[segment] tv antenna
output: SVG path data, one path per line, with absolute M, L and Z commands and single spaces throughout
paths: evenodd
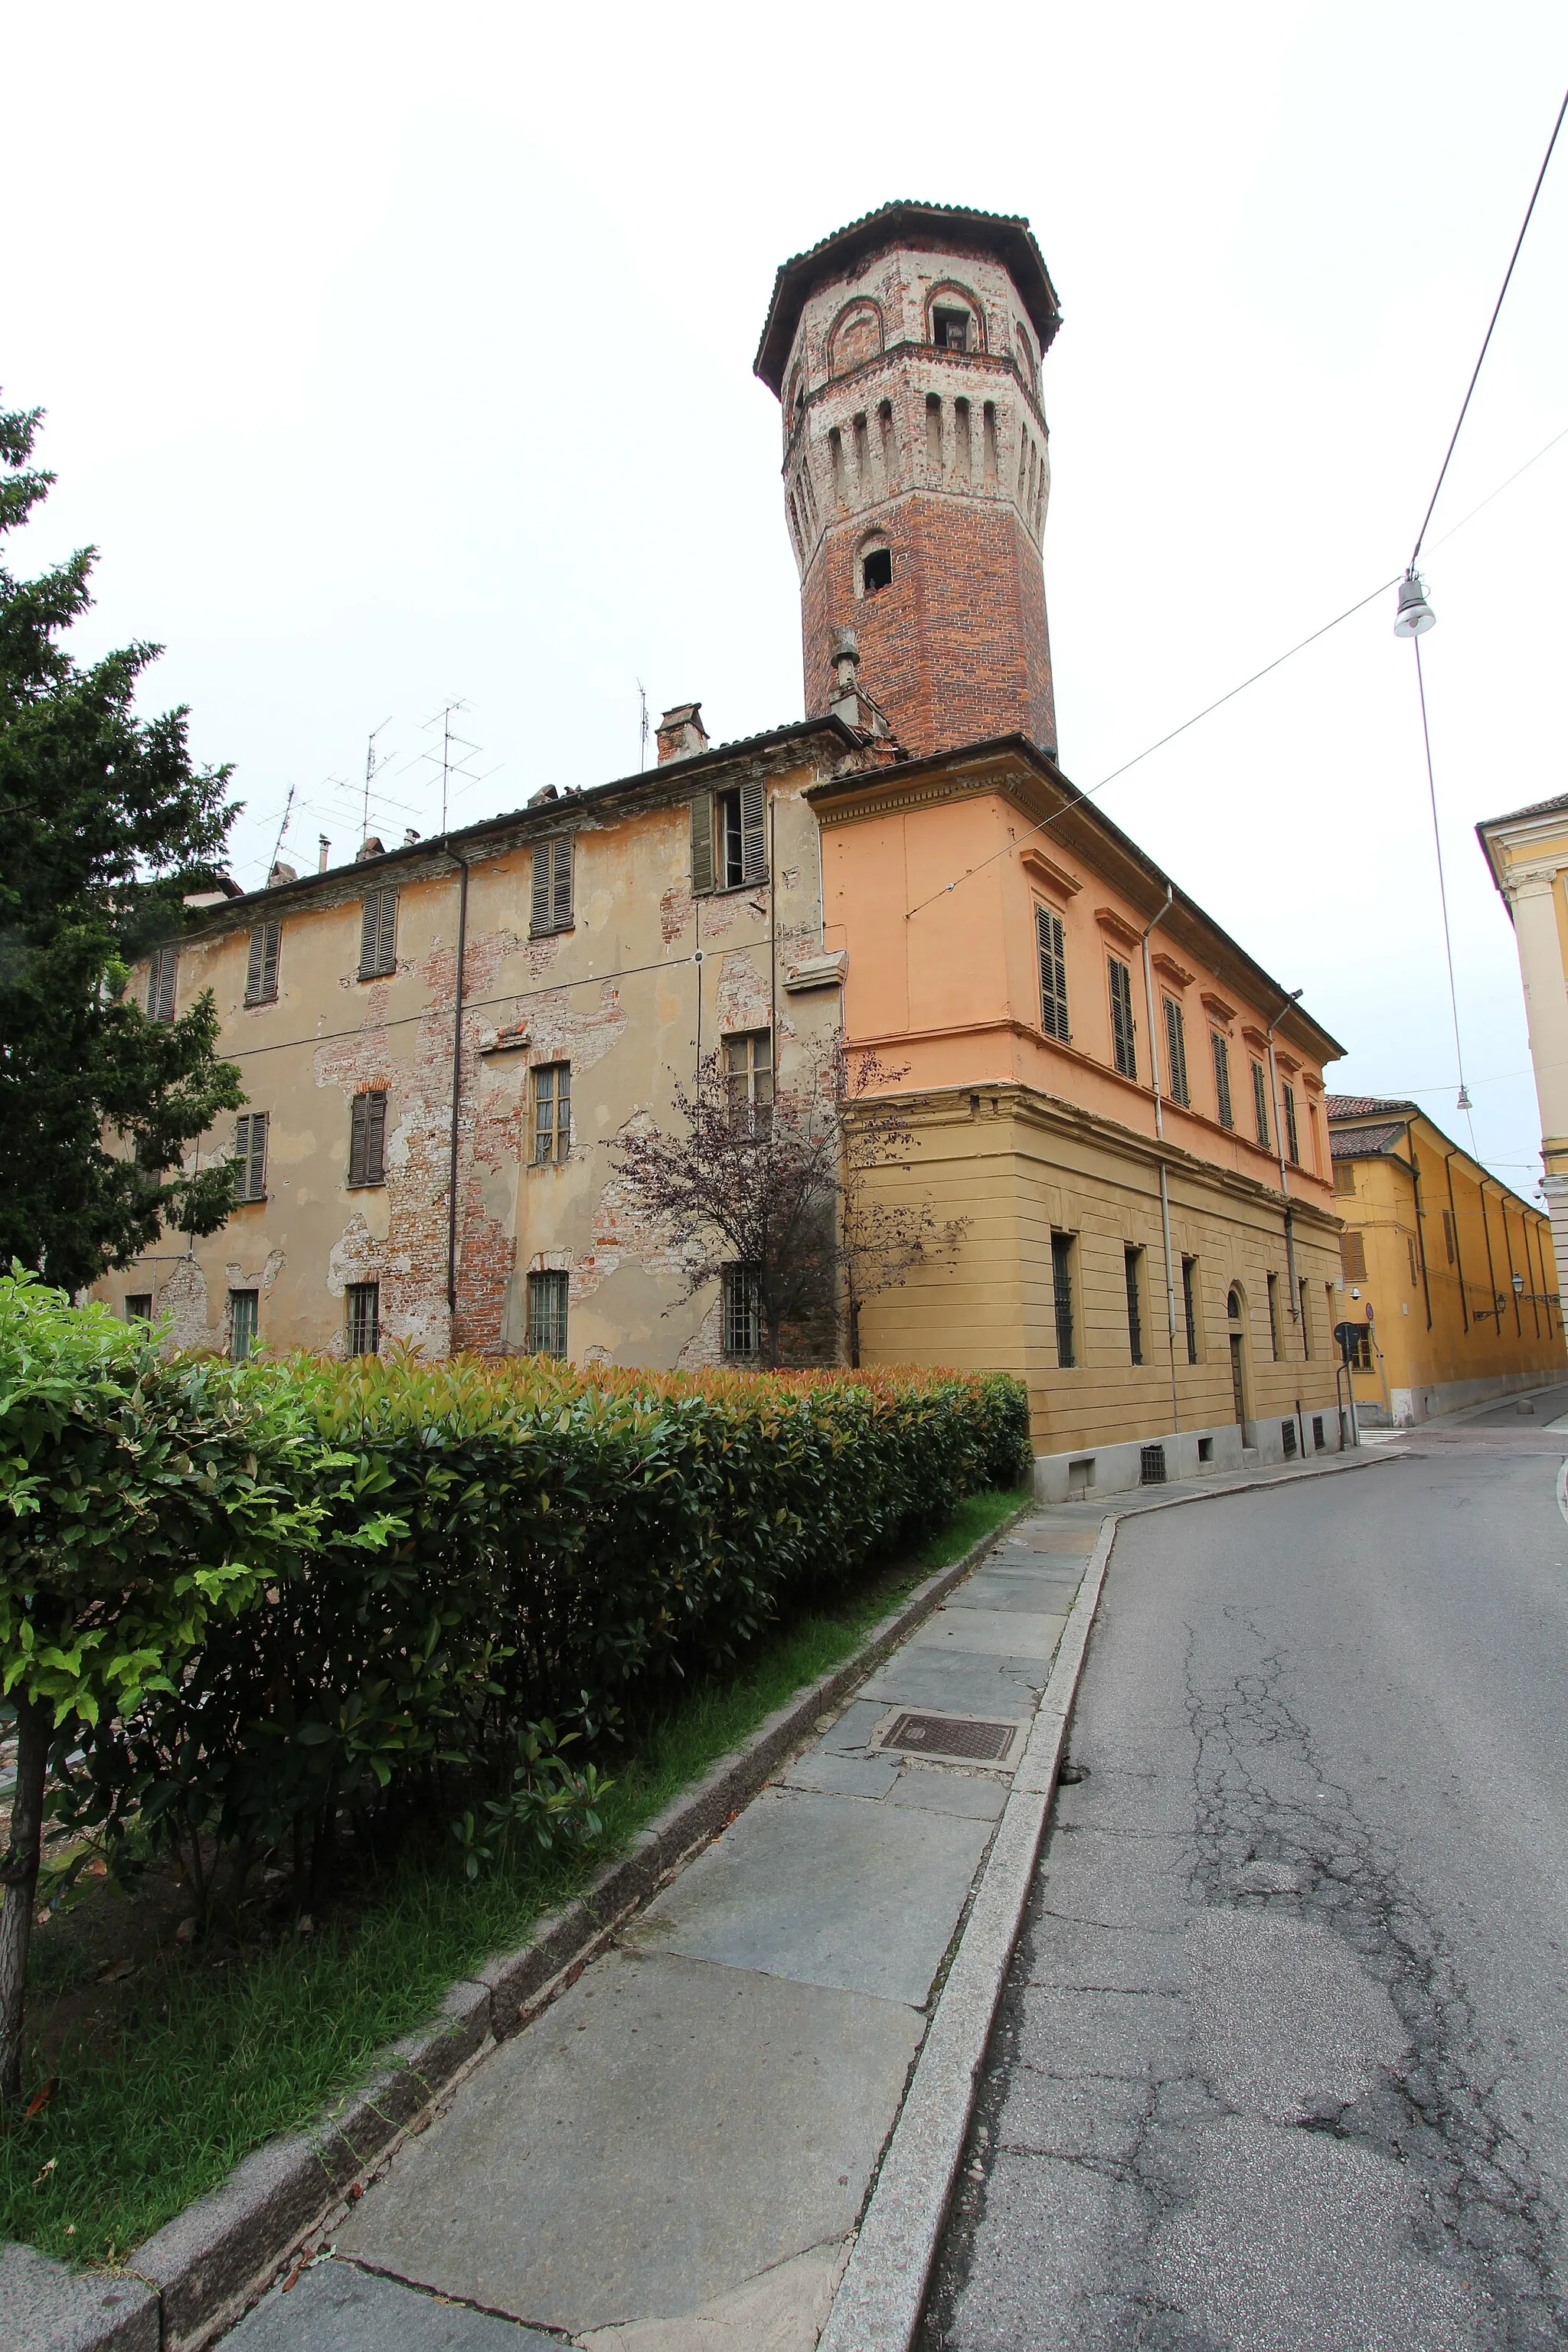
M 289 788 L 282 820 L 275 845 L 274 854 L 268 871 L 267 881 L 270 885 L 271 874 L 278 865 L 284 838 L 287 833 L 292 804 L 295 795 L 295 788 L 291 783 Z
M 368 737 L 363 793 L 363 809 L 362 827 L 362 845 L 370 834 L 370 814 L 372 783 L 378 768 L 383 762 L 377 759 L 376 749 L 377 738 L 392 721 L 389 716 Z
M 645 688 L 640 679 L 637 680 L 640 705 L 640 730 L 639 772 L 645 772 L 649 732 L 649 722 L 647 700 Z
M 425 726 L 427 730 L 441 728 L 441 746 L 439 753 L 432 751 L 422 753 L 421 758 L 434 764 L 438 759 L 441 770 L 441 835 L 447 834 L 448 823 L 448 800 L 454 789 L 459 790 L 482 780 L 496 770 L 476 771 L 469 763 L 469 756 L 479 756 L 481 748 L 478 743 L 453 731 L 453 718 L 468 710 L 469 705 L 461 698 L 452 698 Z

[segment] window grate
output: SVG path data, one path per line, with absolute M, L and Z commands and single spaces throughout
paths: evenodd
M 1156 1485 L 1167 1482 L 1167 1473 L 1165 1449 L 1163 1441 L 1141 1445 L 1141 1485 Z
M 752 1359 L 761 1354 L 762 1338 L 760 1287 L 754 1272 L 742 1266 L 727 1269 L 723 1278 L 724 1352 L 731 1357 Z
M 527 1322 L 526 1345 L 529 1352 L 562 1359 L 567 1354 L 569 1276 L 565 1270 L 548 1269 L 530 1272 L 527 1277 Z
M 1313 1416 L 1312 1423 L 1313 1443 L 1315 1451 L 1324 1450 L 1325 1441 L 1324 1417 L 1320 1414 Z
M 1142 1365 L 1143 1361 L 1143 1345 L 1140 1293 L 1140 1277 L 1142 1251 L 1137 1247 L 1128 1246 L 1124 1248 L 1124 1267 L 1131 1359 L 1132 1365 Z
M 1199 1361 L 1195 1281 L 1197 1261 L 1190 1256 L 1182 1259 L 1182 1275 L 1187 1359 L 1191 1365 Z
M 376 1355 L 379 1346 L 379 1283 L 369 1282 L 349 1285 L 346 1293 L 347 1319 L 346 1337 L 347 1354 L 353 1357 Z
M 1070 1234 L 1053 1232 L 1051 1237 L 1053 1287 L 1058 1367 L 1070 1369 L 1075 1363 L 1073 1298 L 1072 1294 L 1072 1238 Z
M 1280 1424 L 1283 1451 L 1285 1459 L 1289 1460 L 1296 1458 L 1298 1449 L 1297 1427 L 1293 1419 L 1285 1419 Z
M 999 1764 L 1007 1758 L 1019 1727 L 1006 1722 L 946 1717 L 914 1711 L 902 1712 L 887 1730 L 878 1736 L 875 1744 L 879 1750 L 894 1749 L 949 1760 Z

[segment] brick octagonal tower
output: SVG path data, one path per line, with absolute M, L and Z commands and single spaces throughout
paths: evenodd
M 822 715 L 838 697 L 831 656 L 836 632 L 853 628 L 860 653 L 859 685 L 886 712 L 897 737 L 916 756 L 1005 733 L 1023 732 L 1055 756 L 1057 743 L 1041 550 L 1048 489 L 1047 436 L 1039 385 L 1039 364 L 1060 323 L 1056 294 L 1026 220 L 900 201 L 866 216 L 779 268 L 754 369 L 784 406 L 785 512 L 801 576 L 806 716 Z

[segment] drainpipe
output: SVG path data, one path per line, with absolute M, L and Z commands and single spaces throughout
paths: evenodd
M 1163 1150 L 1158 1163 L 1168 1316 L 1168 1341 L 1174 1433 L 1180 1434 L 1181 1425 L 1175 1357 L 1176 1307 L 1167 1172 Z M 1168 884 L 1165 901 L 1142 931 L 1141 941 L 1147 1013 L 1152 1086 L 1153 1089 L 1156 1139 L 1163 1144 L 1163 1131 L 1162 1097 L 1149 942 L 1152 932 L 1168 916 L 1173 898 L 1173 885 Z
M 1411 1120 L 1405 1122 L 1408 1156 L 1413 1181 L 1414 1200 L 1418 1253 L 1425 1302 L 1426 1328 L 1429 1333 L 1433 1328 L 1433 1321 L 1427 1262 L 1425 1245 L 1422 1201 L 1419 1171 Z
M 449 1314 L 448 1355 L 455 1354 L 457 1297 L 458 1211 L 462 1021 L 463 1014 L 466 953 L 466 926 L 469 873 L 469 862 L 447 844 L 445 850 L 460 869 L 452 1061 L 447 1292 Z
M 1293 1215 L 1289 1189 L 1280 1092 L 1273 1038 L 1275 1029 L 1304 992 L 1300 989 L 1291 992 L 1266 1030 L 1280 1186 L 1285 1202 L 1284 1230 L 1287 1252 L 1289 1314 L 1292 1320 L 1300 1320 L 1299 1289 L 1294 1253 Z
M 1494 1259 L 1491 1246 L 1485 1193 L 1486 1176 L 1481 1175 L 1479 1184 L 1479 1190 L 1488 1265 L 1490 1294 L 1489 1311 L 1495 1325 L 1495 1336 L 1500 1339 L 1502 1334 L 1501 1313 L 1499 1307 Z

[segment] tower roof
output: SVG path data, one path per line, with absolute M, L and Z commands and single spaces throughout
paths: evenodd
M 1044 352 L 1060 323 L 1059 306 L 1042 256 L 1026 218 L 899 199 L 863 215 L 778 267 L 753 371 L 777 396 L 803 303 L 820 283 L 847 273 L 865 257 L 899 242 L 978 247 L 1000 259 L 1008 269 Z

